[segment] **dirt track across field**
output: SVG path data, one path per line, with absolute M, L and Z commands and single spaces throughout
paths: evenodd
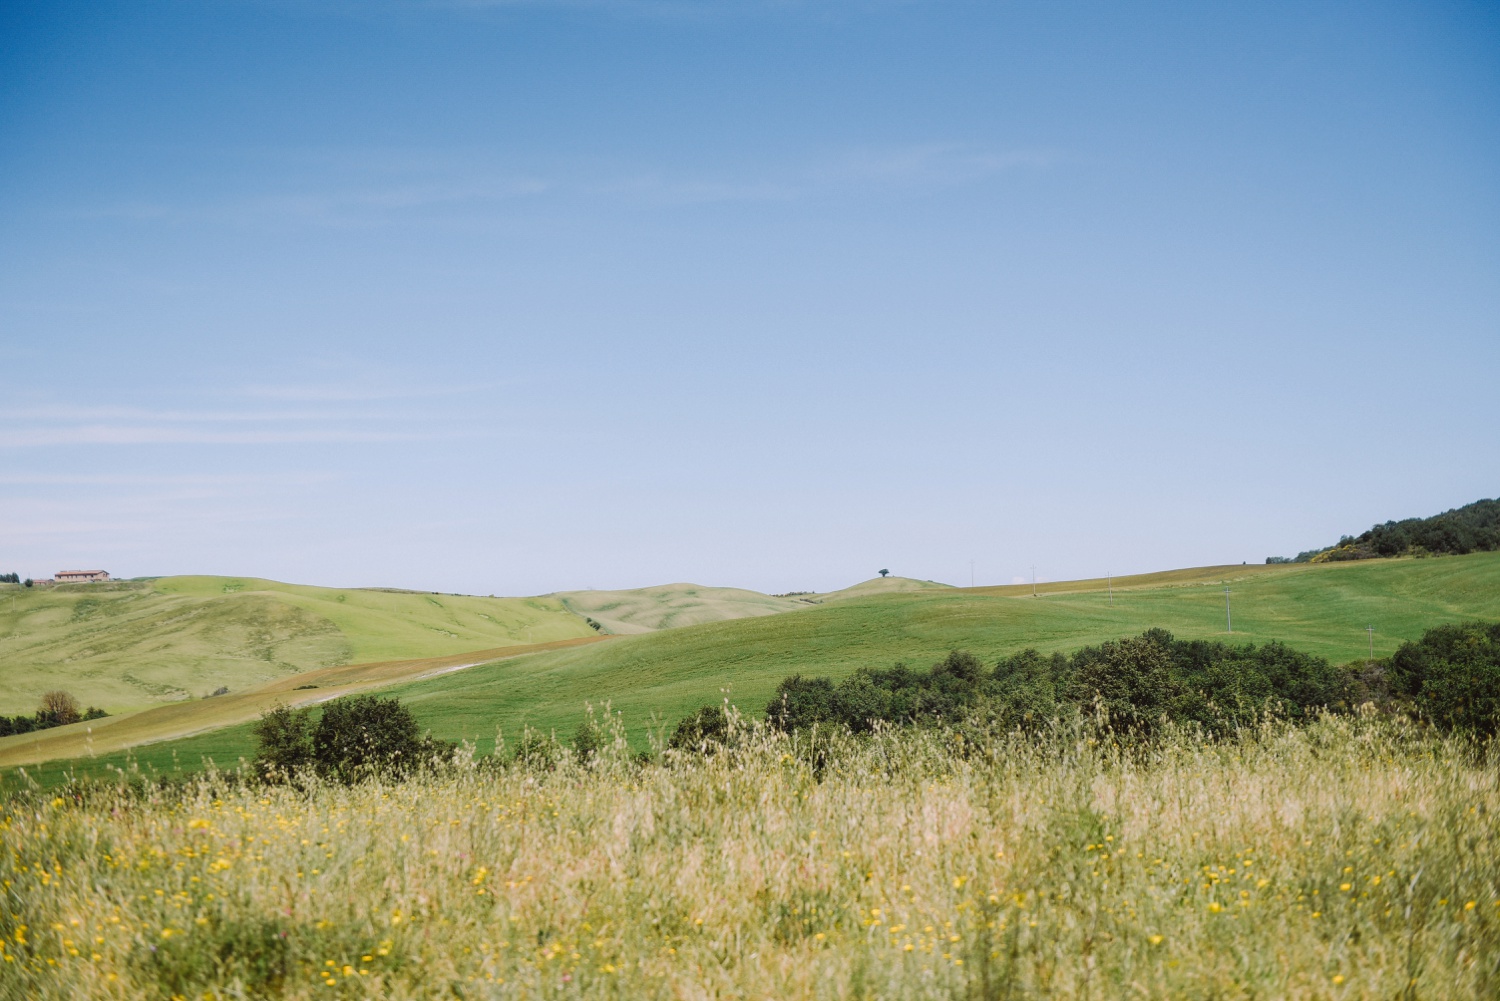
M 598 636 L 498 648 L 442 657 L 336 666 L 290 675 L 246 691 L 164 705 L 134 713 L 85 722 L 0 739 L 0 768 L 110 753 L 145 744 L 187 736 L 251 720 L 276 703 L 302 707 L 357 692 L 420 679 L 527 654 L 600 642 L 610 637 Z

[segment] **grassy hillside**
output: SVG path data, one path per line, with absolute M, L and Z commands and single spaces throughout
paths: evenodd
M 137 746 L 176 739 L 250 722 L 273 705 L 305 706 L 373 688 L 442 675 L 505 658 L 533 652 L 599 642 L 606 637 L 588 636 L 543 644 L 521 645 L 442 657 L 328 667 L 292 675 L 250 689 L 203 700 L 190 700 L 157 706 L 147 710 L 0 738 L 0 768 L 62 758 L 103 755 Z
M 700 586 L 692 584 L 670 584 L 630 590 L 561 592 L 548 596 L 559 599 L 568 609 L 599 622 L 610 634 L 629 635 L 744 618 L 752 618 L 803 609 L 815 605 L 878 594 L 929 590 L 952 589 L 949 585 L 898 577 L 875 578 L 838 591 L 787 596 L 768 595 L 745 589 Z
M 593 635 L 585 623 L 553 598 L 490 598 L 373 590 L 317 588 L 248 578 L 180 577 L 148 581 L 0 590 L 0 664 L 4 665 L 0 713 L 11 715 L 34 710 L 39 695 L 50 688 L 67 688 L 81 701 L 116 713 L 200 696 L 225 685 L 235 692 L 291 674 L 339 664 L 429 657 Z
M 893 576 L 876 577 L 837 591 L 808 596 L 811 602 L 820 603 L 868 596 L 878 594 L 930 591 L 956 590 L 953 586 L 936 582 Z
M 1035 599 L 1023 588 L 933 588 L 844 598 L 791 614 L 733 620 L 614 639 L 592 646 L 527 655 L 393 688 L 438 737 L 474 740 L 488 750 L 498 725 L 513 739 L 524 723 L 570 735 L 581 720 L 585 702 L 612 701 L 639 738 L 653 714 L 666 725 L 725 691 L 747 710 L 761 710 L 780 679 L 793 672 L 843 675 L 863 665 L 886 666 L 901 659 L 923 668 L 953 648 L 966 648 L 989 660 L 1025 647 L 1060 651 L 1161 626 L 1187 638 L 1224 638 L 1224 585 L 1231 588 L 1235 641 L 1281 640 L 1339 663 L 1362 658 L 1368 649 L 1367 625 L 1375 625 L 1374 653 L 1382 657 L 1437 623 L 1477 618 L 1500 619 L 1500 553 L 1438 559 L 1208 568 L 1131 578 L 1114 591 L 1059 584 Z M 140 760 L 155 766 L 195 763 L 206 750 L 224 764 L 250 749 L 247 730 L 238 730 L 139 749 Z M 56 776 L 62 763 L 42 771 Z
M 851 598 L 788 615 L 711 624 L 617 640 L 601 646 L 529 656 L 398 689 L 424 723 L 449 739 L 488 737 L 499 723 L 512 733 L 524 722 L 571 733 L 586 701 L 611 700 L 633 726 L 644 724 L 654 712 L 670 722 L 726 690 L 745 709 L 761 710 L 780 679 L 793 672 L 843 675 L 863 665 L 886 666 L 901 659 L 923 668 L 953 648 L 967 648 L 987 660 L 1030 646 L 1046 651 L 1068 649 L 1161 626 L 1187 638 L 1225 638 L 1223 586 L 1230 586 L 1235 641 L 1278 640 L 1341 663 L 1367 656 L 1367 625 L 1375 625 L 1374 653 L 1381 657 L 1436 623 L 1474 618 L 1500 619 L 1500 553 L 1443 559 L 1378 561 L 1349 564 L 1216 568 L 1220 573 L 1168 574 L 1164 585 L 1117 588 L 1112 602 L 1106 592 L 1083 590 L 1032 597 L 967 589 L 935 589 Z
M 631 590 L 562 592 L 549 596 L 557 599 L 568 609 L 598 621 L 610 634 L 636 634 L 705 623 L 771 615 L 806 607 L 806 603 L 794 598 L 780 598 L 745 589 L 706 587 L 689 584 L 672 584 Z

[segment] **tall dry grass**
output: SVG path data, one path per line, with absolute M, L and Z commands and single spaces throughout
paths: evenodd
M 552 771 L 492 767 L 466 757 L 448 771 L 404 783 L 262 788 L 211 775 L 181 791 L 21 797 L 3 807 L 0 997 L 353 998 L 1381 998 L 1475 999 L 1500 997 L 1500 860 L 1497 856 L 1497 774 L 1477 747 L 1374 718 L 1342 718 L 1299 730 L 1274 724 L 1231 744 L 1210 744 L 1180 735 L 1130 753 L 1086 730 L 965 740 L 952 733 L 908 732 L 809 746 L 750 728 L 734 752 L 639 767 L 620 736 L 588 767 L 564 757 Z

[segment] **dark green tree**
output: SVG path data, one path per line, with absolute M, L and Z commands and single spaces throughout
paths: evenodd
M 1474 623 L 1438 626 L 1427 631 L 1420 640 L 1403 644 L 1392 657 L 1388 678 L 1392 691 L 1408 698 L 1418 714 L 1443 729 L 1489 734 L 1500 732 L 1500 624 Z
M 1067 693 L 1070 700 L 1085 711 L 1097 703 L 1105 709 L 1115 725 L 1142 732 L 1151 730 L 1165 710 L 1175 688 L 1168 651 L 1160 637 L 1148 633 L 1142 636 L 1107 642 L 1098 647 L 1082 651 L 1075 657 L 1073 673 Z
M 424 744 L 416 721 L 410 710 L 396 698 L 383 698 L 371 695 L 342 697 L 327 703 L 311 738 L 313 760 L 320 772 L 345 781 L 352 781 L 371 774 L 403 775 L 420 763 L 429 749 Z
M 679 722 L 668 742 L 669 748 L 711 754 L 728 746 L 730 731 L 727 710 L 723 705 L 705 705 Z
M 607 744 L 610 736 L 591 716 L 580 725 L 573 738 L 573 746 L 580 762 L 586 764 L 592 761 Z
M 254 764 L 258 772 L 265 778 L 288 777 L 312 764 L 311 729 L 308 710 L 295 710 L 284 705 L 277 705 L 261 715 L 252 730 L 257 739 L 257 749 Z
M 840 719 L 834 708 L 834 685 L 830 678 L 822 677 L 806 677 L 795 673 L 781 682 L 767 707 L 766 714 L 773 726 L 788 731 L 809 728 L 817 724 L 826 724 Z
M 529 726 L 525 726 L 514 752 L 514 760 L 517 764 L 530 768 L 541 770 L 552 770 L 556 765 L 560 750 L 558 743 L 549 735 L 545 735 Z

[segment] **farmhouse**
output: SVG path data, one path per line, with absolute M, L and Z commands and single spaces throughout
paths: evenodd
M 55 574 L 53 579 L 57 583 L 107 581 L 111 578 L 107 571 L 97 570 L 74 570 L 72 571 L 61 571 Z

